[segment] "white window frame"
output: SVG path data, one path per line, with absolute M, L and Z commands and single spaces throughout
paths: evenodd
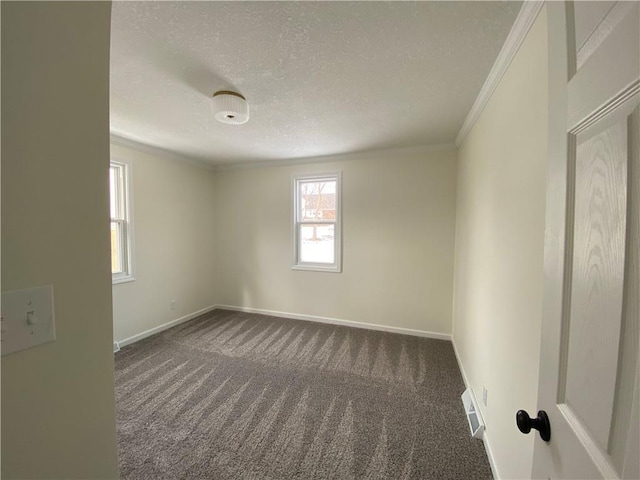
M 118 192 L 122 206 L 122 218 L 119 217 L 113 218 L 110 212 L 110 222 L 118 222 L 123 232 L 121 250 L 122 248 L 123 256 L 122 262 L 123 266 L 123 272 L 112 273 L 112 284 L 117 284 L 135 281 L 134 240 L 133 205 L 132 178 L 132 165 L 130 161 L 121 159 L 112 159 L 110 163 L 110 170 L 113 166 L 118 169 L 120 173 L 120 181 L 116 187 L 120 191 Z M 111 188 L 109 185 L 109 193 L 111 196 Z
M 309 174 L 292 175 L 293 216 L 293 257 L 291 269 L 295 270 L 300 270 L 338 273 L 342 272 L 342 216 L 341 212 L 342 198 L 342 171 L 328 172 Z M 309 181 L 336 181 L 335 216 L 337 217 L 333 220 L 316 220 L 318 219 L 303 221 L 300 217 L 300 184 Z M 300 227 L 304 224 L 334 224 L 334 260 L 333 264 L 305 262 L 300 261 Z

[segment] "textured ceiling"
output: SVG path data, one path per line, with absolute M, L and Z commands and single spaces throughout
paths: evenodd
M 412 147 L 452 142 L 463 123 L 520 9 L 521 2 L 231 2 L 113 2 L 112 20 L 111 65 L 111 132 L 118 136 L 216 164 L 320 156 L 392 148 Z M 251 118 L 245 125 L 224 125 L 214 120 L 210 97 L 217 90 L 234 90 L 247 97 Z

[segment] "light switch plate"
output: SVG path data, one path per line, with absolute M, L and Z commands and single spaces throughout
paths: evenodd
M 53 285 L 3 292 L 1 298 L 1 345 L 0 349 L 3 356 L 9 354 L 55 340 L 55 330 L 53 296 Z

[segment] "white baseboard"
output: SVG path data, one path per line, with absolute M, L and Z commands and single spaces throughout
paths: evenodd
M 439 333 L 398 327 L 394 327 L 360 322 L 316 316 L 244 307 L 217 304 L 205 308 L 132 336 L 119 341 L 114 341 L 114 350 L 117 343 L 120 348 L 190 320 L 208 312 L 218 309 L 222 309 L 267 315 L 272 316 L 345 326 L 397 333 L 410 335 L 451 341 L 451 335 Z
M 452 343 L 455 356 L 460 370 L 463 378 L 464 383 L 466 388 L 470 388 L 470 383 L 467 376 L 460 358 L 455 342 L 452 335 Z
M 114 351 L 116 343 L 121 348 L 131 344 L 167 329 L 188 321 L 201 315 L 216 310 L 232 310 L 237 312 L 256 313 L 277 317 L 290 318 L 297 320 L 304 320 L 321 323 L 327 323 L 333 325 L 342 325 L 348 327 L 364 328 L 370 330 L 377 330 L 385 332 L 399 333 L 421 337 L 434 338 L 440 340 L 447 340 L 451 341 L 451 335 L 445 333 L 429 332 L 425 330 L 415 330 L 410 328 L 394 327 L 389 327 L 385 325 L 378 325 L 371 323 L 356 322 L 349 320 L 342 320 L 337 318 L 319 317 L 312 315 L 303 315 L 298 313 L 280 312 L 273 310 L 266 310 L 258 308 L 239 307 L 235 305 L 212 305 L 210 306 L 176 319 L 119 341 L 114 341 Z
M 486 430 L 486 422 L 485 425 L 485 429 L 483 433 L 482 439 L 489 462 L 494 480 L 498 480 L 501 478 L 495 460 L 491 446 L 490 440 Z M 451 340 L 453 347 L 456 359 L 463 378 L 464 383 L 466 388 L 470 388 L 473 390 L 471 386 L 467 376 L 456 346 L 453 336 L 451 336 Z
M 451 341 L 451 335 L 434 332 L 397 327 L 386 326 L 340 319 L 277 311 L 229 305 L 216 305 L 215 308 L 250 313 L 254 313 L 278 317 L 316 322 L 321 323 L 345 326 L 396 333 L 445 340 Z
M 499 480 L 501 478 L 498 472 L 498 470 L 493 453 L 490 440 L 486 430 L 483 433 L 483 437 L 482 439 L 487 455 L 490 465 L 493 477 L 495 480 Z
M 173 327 L 216 309 L 217 305 L 213 305 L 192 313 L 145 331 L 141 333 L 116 342 L 121 347 L 131 344 L 172 327 Z

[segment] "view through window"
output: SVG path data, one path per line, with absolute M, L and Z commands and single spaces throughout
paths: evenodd
M 315 176 L 300 176 L 295 178 L 295 227 L 296 261 L 294 267 L 315 270 L 340 271 L 340 239 L 339 208 L 340 178 L 339 174 Z

